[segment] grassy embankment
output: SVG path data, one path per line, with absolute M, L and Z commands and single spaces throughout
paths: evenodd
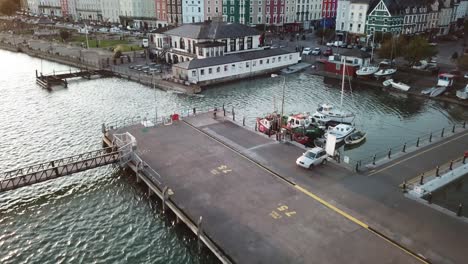
M 115 49 L 117 46 L 123 52 L 129 51 L 142 50 L 142 47 L 138 45 L 132 44 L 127 40 L 109 40 L 105 39 L 99 40 L 93 38 L 88 40 L 90 48 L 94 48 L 98 47 L 96 43 L 99 43 L 99 48 L 103 48 L 107 49 L 111 48 Z M 86 37 L 84 36 L 74 36 L 68 41 L 73 42 L 74 42 L 79 45 L 81 43 L 86 43 Z

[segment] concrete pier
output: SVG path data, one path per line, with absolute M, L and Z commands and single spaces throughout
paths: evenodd
M 383 263 L 458 263 L 464 260 L 464 245 L 468 242 L 468 238 L 462 234 L 468 232 L 468 224 L 459 218 L 442 213 L 404 196 L 398 186 L 403 175 L 418 173 L 406 167 L 415 159 L 429 159 L 433 151 L 437 152 L 450 144 L 467 145 L 468 133 L 463 133 L 422 151 L 413 153 L 377 168 L 370 174 L 357 174 L 333 162 L 309 171 L 295 166 L 295 160 L 304 150 L 296 145 L 277 142 L 228 120 L 219 114 L 214 120 L 212 112 L 189 117 L 169 125 L 159 125 L 150 129 L 139 124 L 107 132 L 107 142 L 116 133 L 129 132 L 138 141 L 137 154 L 145 164 L 159 175 L 156 186 L 160 193 L 166 186 L 174 192 L 166 200 L 175 205 L 186 218 L 179 218 L 196 226 L 199 218 L 203 217 L 203 235 L 216 249 L 217 255 L 222 261 L 241 263 L 311 263 Z M 388 170 L 400 171 L 386 176 Z M 459 152 L 460 147 L 452 149 Z

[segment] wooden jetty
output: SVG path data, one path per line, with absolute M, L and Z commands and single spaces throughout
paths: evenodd
M 20 168 L 5 172 L 1 175 L 0 182 L 0 193 L 11 190 L 30 185 L 64 176 L 83 171 L 118 162 L 120 159 L 120 153 L 114 148 L 109 147 L 72 156 L 47 162 Z
M 58 85 L 62 85 L 66 88 L 68 87 L 68 83 L 67 79 L 74 78 L 85 78 L 90 80 L 92 76 L 110 77 L 113 76 L 113 73 L 107 70 L 95 70 L 81 69 L 77 71 L 71 71 L 54 72 L 51 74 L 44 75 L 36 70 L 36 83 L 45 89 L 51 89 L 52 86 Z

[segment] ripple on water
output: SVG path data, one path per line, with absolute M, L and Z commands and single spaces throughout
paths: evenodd
M 214 263 L 217 259 L 205 252 L 199 254 L 193 237 L 185 227 L 171 223 L 171 219 L 161 216 L 157 208 L 130 179 L 111 166 L 107 166 L 6 193 L 0 194 L 0 263 L 89 263 Z M 56 88 L 51 93 L 36 86 L 33 72 L 40 68 L 45 74 L 54 70 L 68 70 L 70 67 L 28 57 L 22 54 L 0 51 L 1 64 L 0 87 L 0 121 L 2 125 L 0 147 L 0 172 L 19 166 L 75 154 L 100 148 L 100 124 L 140 116 L 154 117 L 156 112 L 160 116 L 176 112 L 181 109 L 202 108 L 225 105 L 234 107 L 238 116 L 246 116 L 248 124 L 253 126 L 254 118 L 280 108 L 282 92 L 281 79 L 261 78 L 232 83 L 204 91 L 202 97 L 172 94 L 116 78 L 70 81 L 68 89 Z M 357 113 L 356 126 L 368 132 L 368 141 L 361 147 L 350 151 L 346 154 L 357 158 L 393 145 L 401 144 L 405 138 L 468 118 L 466 109 L 428 101 L 396 96 L 376 90 L 353 87 L 353 92 L 345 92 L 343 107 Z M 302 73 L 286 76 L 285 112 L 314 112 L 319 103 L 326 102 L 340 105 L 340 84 L 323 85 L 323 78 Z

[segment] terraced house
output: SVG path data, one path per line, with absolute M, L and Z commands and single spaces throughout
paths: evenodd
M 369 9 L 369 4 L 370 0 L 340 0 L 338 2 L 336 22 L 336 31 L 354 35 L 360 36 L 365 34 L 367 14 Z
M 223 8 L 223 21 L 233 23 L 248 24 L 250 16 L 250 6 L 251 0 L 223 0 L 222 6 Z
M 397 35 L 402 32 L 404 17 L 404 10 L 401 9 L 400 2 L 404 2 L 401 0 L 379 0 L 371 2 L 369 8 L 369 12 L 367 17 L 366 28 L 366 33 L 371 34 L 375 32 L 380 32 L 385 33 L 389 32 Z

